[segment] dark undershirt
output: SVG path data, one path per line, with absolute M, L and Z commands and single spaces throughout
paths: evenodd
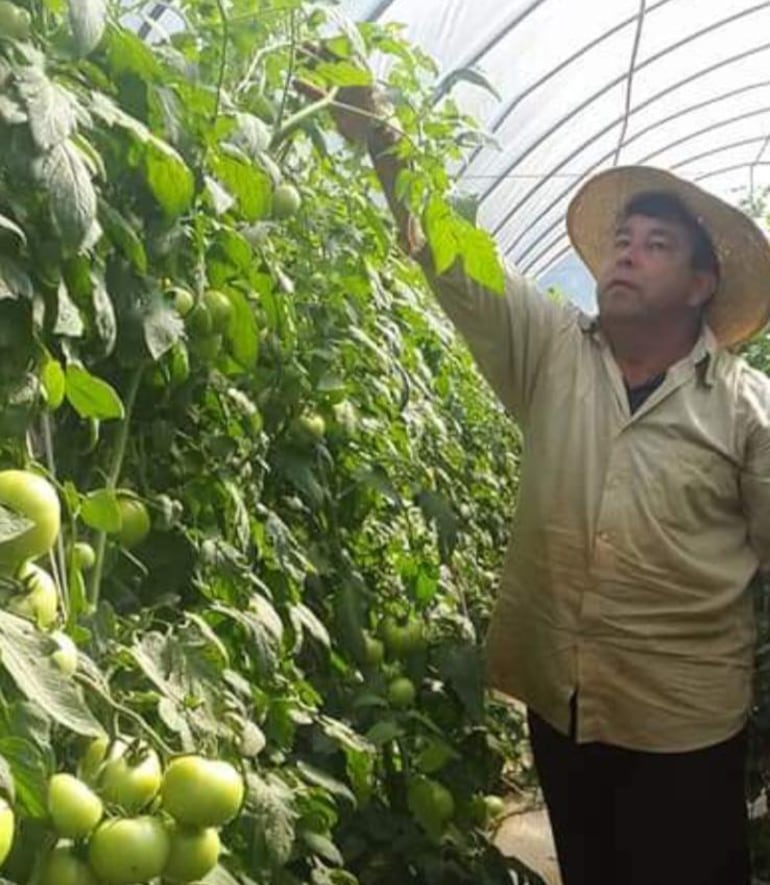
M 664 381 L 666 374 L 665 372 L 655 376 L 643 384 L 635 387 L 630 387 L 627 382 L 624 382 L 628 397 L 630 410 L 632 414 L 640 408 L 641 406 L 649 397 Z M 570 739 L 576 740 L 577 724 L 577 689 L 570 698 Z
M 641 406 L 649 397 L 664 381 L 666 374 L 665 372 L 655 376 L 643 384 L 632 388 L 625 381 L 625 385 L 628 397 L 630 410 L 632 414 L 640 408 Z

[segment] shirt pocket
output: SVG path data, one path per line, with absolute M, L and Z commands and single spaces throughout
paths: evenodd
M 652 472 L 651 501 L 655 517 L 670 530 L 687 532 L 712 530 L 735 518 L 740 512 L 738 469 L 736 463 L 722 451 L 693 441 L 677 439 L 667 441 Z

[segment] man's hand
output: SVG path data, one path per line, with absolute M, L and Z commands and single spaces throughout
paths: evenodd
M 374 126 L 378 123 L 386 123 L 388 110 L 386 103 L 373 86 L 354 86 L 339 89 L 330 108 L 337 129 L 344 138 L 354 144 L 365 145 Z M 326 94 L 320 88 L 306 81 L 298 80 L 296 84 L 298 91 L 314 100 L 321 100 Z

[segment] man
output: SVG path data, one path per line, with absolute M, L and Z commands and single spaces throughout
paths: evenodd
M 373 120 L 380 112 L 370 90 L 344 90 L 336 115 L 341 134 L 368 147 L 407 249 L 419 260 L 443 308 L 464 336 L 481 371 L 523 430 L 524 454 L 518 504 L 498 600 L 486 642 L 491 686 L 527 704 L 534 758 L 550 815 L 565 885 L 742 885 L 750 883 L 744 777 L 754 638 L 751 578 L 770 563 L 770 381 L 728 350 L 760 331 L 770 316 L 770 249 L 755 224 L 735 209 L 662 170 L 639 167 L 605 170 L 582 187 L 569 206 L 567 222 L 572 243 L 596 278 L 599 312 L 595 319 L 541 297 L 527 280 L 510 273 L 504 298 L 488 293 L 456 267 L 438 276 L 415 221 L 393 195 L 399 164 L 391 150 L 399 133 Z

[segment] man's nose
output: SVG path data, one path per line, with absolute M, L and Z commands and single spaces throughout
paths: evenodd
M 636 263 L 637 257 L 637 248 L 636 244 L 629 242 L 620 247 L 617 251 L 616 256 L 616 265 L 624 267 L 632 266 Z

